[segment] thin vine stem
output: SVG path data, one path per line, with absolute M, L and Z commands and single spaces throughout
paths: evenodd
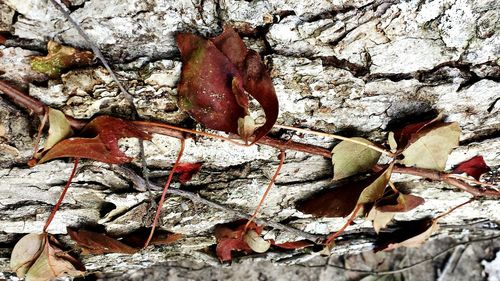
M 35 141 L 32 158 L 35 159 L 37 154 L 41 137 L 43 130 L 48 119 L 48 110 L 44 112 L 41 122 L 39 126 Z
M 334 240 L 334 239 L 341 235 L 345 230 L 353 221 L 356 218 L 357 214 L 361 208 L 362 206 L 362 204 L 357 204 L 350 217 L 347 222 L 343 225 L 341 229 L 329 236 L 328 237 L 325 243 L 328 247 Z
M 488 183 L 479 181 L 475 179 L 455 174 L 447 174 L 447 177 L 449 177 L 462 180 L 463 181 L 471 182 L 472 183 L 483 186 L 488 187 L 497 191 L 499 191 L 498 186 L 493 184 Z
M 58 200 L 56 204 L 53 208 L 44 226 L 43 231 L 44 233 L 47 232 L 47 229 L 52 221 L 56 213 L 60 207 L 70 185 L 76 173 L 79 160 L 79 158 L 75 158 L 74 160 L 74 164 L 73 169 L 69 178 Z
M 176 170 L 179 164 L 185 148 L 185 140 L 181 138 L 181 146 L 176 160 L 174 166 L 173 166 L 166 183 L 163 190 L 156 212 L 148 239 L 147 239 L 143 248 L 146 248 L 149 244 L 152 238 L 158 221 L 161 213 L 161 209 L 163 205 L 166 195 Z
M 387 155 L 390 157 L 394 157 L 397 155 L 375 145 L 368 144 L 351 138 L 345 137 L 338 135 L 317 131 L 306 129 L 298 128 L 290 126 L 282 125 L 274 125 L 275 128 L 279 128 L 284 129 L 291 130 L 303 133 L 316 135 L 336 139 L 353 143 L 364 146 L 371 149 Z
M 447 211 L 441 214 L 434 218 L 434 220 L 438 220 L 447 215 L 451 213 L 457 209 L 461 207 L 470 203 L 476 199 L 474 198 L 472 198 L 467 201 L 451 208 Z
M 275 182 L 284 163 L 285 157 L 285 152 L 281 150 L 280 155 L 280 162 L 266 189 L 260 200 L 260 201 L 251 217 L 246 224 L 243 232 L 245 233 L 251 223 L 257 216 L 268 194 Z

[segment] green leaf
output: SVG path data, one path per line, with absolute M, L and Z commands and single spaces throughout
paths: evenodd
M 372 183 L 363 190 L 358 199 L 357 204 L 364 204 L 374 202 L 382 197 L 385 189 L 391 177 L 392 172 L 394 164 L 395 163 L 391 163 Z
M 332 149 L 332 160 L 334 171 L 334 180 L 338 180 L 344 178 L 363 172 L 370 170 L 378 161 L 381 155 L 381 153 L 363 145 L 354 143 L 347 141 L 342 141 Z M 363 138 L 357 137 L 352 138 L 352 140 L 356 140 L 370 145 L 374 145 L 373 143 Z
M 423 130 L 414 137 L 414 141 L 403 151 L 404 159 L 400 162 L 407 166 L 413 166 L 421 168 L 431 169 L 443 171 L 449 154 L 452 150 L 455 147 L 459 145 L 460 129 L 458 123 L 454 122 L 452 123 L 438 123 Z

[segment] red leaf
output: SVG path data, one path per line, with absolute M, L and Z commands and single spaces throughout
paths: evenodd
M 244 228 L 248 220 L 240 220 L 238 221 L 226 224 L 218 225 L 215 227 L 214 234 L 217 240 L 216 254 L 222 262 L 228 261 L 232 261 L 232 251 L 239 251 L 243 252 L 247 254 L 252 252 L 252 250 L 248 244 L 243 240 L 244 232 Z M 254 230 L 259 236 L 262 232 L 262 227 L 259 226 L 252 222 L 249 226 L 247 230 Z
M 242 77 L 236 66 L 232 64 L 226 56 L 218 50 L 212 42 L 192 34 L 177 34 L 176 40 L 180 50 L 183 62 L 181 77 L 178 85 L 179 105 L 182 109 L 186 110 L 196 120 L 209 128 L 237 134 L 238 132 L 238 119 L 247 115 L 248 100 L 244 93 Z
M 315 244 L 311 242 L 306 240 L 298 240 L 300 241 L 288 242 L 277 244 L 273 243 L 274 246 L 284 249 L 299 249 L 307 247 L 312 246 Z
M 248 115 L 248 94 L 257 100 L 262 107 L 266 116 L 266 122 L 253 133 L 251 141 L 255 142 L 268 133 L 276 121 L 279 109 L 277 97 L 270 77 L 258 54 L 252 50 L 248 50 L 239 36 L 230 26 L 225 26 L 223 33 L 211 40 L 207 40 L 192 34 L 177 34 L 176 39 L 183 61 L 183 68 L 178 86 L 179 100 L 179 106 L 186 111 L 195 119 L 209 128 L 238 134 L 238 120 Z M 247 136 L 242 133 L 241 137 L 247 141 Z
M 465 173 L 470 176 L 471 176 L 477 180 L 481 177 L 481 175 L 489 171 L 490 171 L 490 167 L 486 164 L 482 156 L 478 155 L 457 165 L 453 170 L 453 174 L 454 173 L 458 174 Z
M 84 127 L 80 134 L 81 137 L 69 138 L 58 143 L 45 154 L 39 162 L 42 163 L 53 159 L 66 157 L 87 158 L 110 164 L 120 164 L 130 162 L 132 159 L 119 150 L 118 141 L 120 138 L 131 137 L 135 137 L 148 140 L 152 138 L 150 135 L 142 131 L 130 123 L 118 118 L 107 116 L 99 116 L 94 119 Z
M 179 174 L 179 181 L 183 184 L 184 184 L 190 180 L 194 174 L 198 172 L 201 169 L 202 163 L 179 163 L 176 168 L 173 172 Z

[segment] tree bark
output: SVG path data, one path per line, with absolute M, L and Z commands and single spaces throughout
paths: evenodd
M 248 45 L 259 52 L 268 66 L 280 101 L 280 115 L 277 123 L 350 136 L 362 136 L 377 142 L 385 142 L 388 131 L 406 122 L 423 120 L 434 112 L 442 112 L 448 121 L 457 121 L 462 129 L 460 145 L 450 154 L 447 169 L 476 155 L 482 155 L 492 170 L 482 179 L 498 185 L 500 161 L 500 65 L 499 8 L 495 1 L 406 1 L 249 1 L 223 0 L 170 1 L 166 0 L 122 1 L 69 0 L 71 15 L 98 46 L 130 93 L 140 118 L 188 127 L 194 123 L 176 105 L 176 86 L 182 66 L 173 36 L 178 32 L 191 32 L 205 36 L 217 35 L 225 23 L 234 26 Z M 304 251 L 264 254 L 241 259 L 231 268 L 217 269 L 220 265 L 210 248 L 215 242 L 213 226 L 240 218 L 233 210 L 249 214 L 256 206 L 279 162 L 279 150 L 266 146 L 239 147 L 227 142 L 201 137 L 187 140 L 182 162 L 203 162 L 202 170 L 185 185 L 172 185 L 224 207 L 218 208 L 171 193 L 163 206 L 161 228 L 184 235 L 182 240 L 170 246 L 152 247 L 131 256 L 111 254 L 83 258 L 90 272 L 103 272 L 96 276 L 116 280 L 141 279 L 154 280 L 164 275 L 204 280 L 210 273 L 220 279 L 241 278 L 248 269 L 254 267 L 253 276 L 280 280 L 272 267 L 292 264 L 291 279 L 306 276 L 311 280 L 325 280 L 334 277 L 355 280 L 371 273 L 347 271 L 326 265 L 328 261 L 346 268 L 365 263 L 363 270 L 394 270 L 402 267 L 395 262 L 379 265 L 374 260 L 381 258 L 368 252 L 373 246 L 373 231 L 370 223 L 360 218 L 350 227 L 328 258 Z M 67 71 L 59 79 L 49 80 L 29 67 L 29 56 L 44 54 L 48 39 L 83 49 L 90 47 L 57 9 L 47 0 L 4 0 L 0 5 L 0 35 L 9 34 L 0 51 L 0 78 L 22 87 L 33 97 L 76 118 L 86 119 L 105 114 L 129 118 L 133 108 L 101 65 Z M 0 104 L 0 215 L 1 271 L 8 271 L 8 255 L 15 242 L 25 233 L 40 232 L 72 169 L 72 162 L 57 160 L 30 168 L 26 164 L 31 156 L 39 120 L 1 95 Z M 111 235 L 121 235 L 151 224 L 153 209 L 150 203 L 151 196 L 159 197 L 160 191 L 154 189 L 151 194 L 133 184 L 128 176 L 109 165 L 83 160 L 60 210 L 48 230 L 64 239 L 67 227 L 78 228 L 102 226 Z M 332 186 L 332 164 L 328 158 L 287 150 L 285 164 L 259 215 L 263 220 L 277 222 L 314 235 L 326 235 L 340 228 L 346 220 L 341 218 L 317 219 L 301 213 L 295 209 L 296 202 L 319 190 Z M 442 219 L 439 231 L 424 249 L 434 254 L 458 242 L 496 236 L 500 231 L 499 200 L 486 198 L 468 204 Z M 409 220 L 439 214 L 469 199 L 470 195 L 444 183 L 428 181 L 411 176 L 395 175 L 392 180 L 398 185 L 426 199 L 425 204 L 410 212 L 396 215 L 396 220 Z M 437 268 L 445 270 L 452 257 L 470 256 L 475 262 L 455 268 L 451 275 L 480 281 L 487 267 L 480 259 L 494 259 L 494 253 L 480 250 L 498 248 L 498 241 L 458 245 L 441 257 L 405 271 L 406 278 L 424 270 L 431 272 L 420 280 L 429 280 L 448 275 L 438 273 Z M 180 146 L 178 139 L 154 134 L 152 142 L 145 142 L 145 158 L 152 184 L 162 185 L 172 166 Z M 274 130 L 275 136 L 331 149 L 336 142 L 326 138 Z M 128 167 L 135 171 L 141 171 L 138 140 L 121 139 L 120 148 L 135 159 Z M 384 255 L 389 260 L 409 259 L 404 266 L 429 257 L 417 251 L 402 249 Z M 292 232 L 268 227 L 265 236 L 280 242 L 302 239 Z M 468 274 L 456 274 L 463 267 L 472 269 Z M 251 108 L 263 116 L 256 102 Z M 124 276 L 111 277 L 122 271 L 131 271 Z

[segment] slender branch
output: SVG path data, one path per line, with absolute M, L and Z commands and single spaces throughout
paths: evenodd
M 244 219 L 251 219 L 251 215 L 209 200 L 202 197 L 197 194 L 188 191 L 177 189 L 168 189 L 167 193 L 187 198 L 195 203 L 199 203 L 222 211 L 229 215 Z M 291 233 L 298 237 L 302 237 L 308 240 L 318 243 L 324 240 L 324 236 L 309 233 L 283 224 L 278 222 L 269 221 L 259 218 L 255 218 L 255 222 L 260 225 L 267 226 Z M 145 190 L 145 180 L 134 172 L 133 170 L 123 167 L 124 166 L 113 165 L 112 169 L 118 172 L 122 175 L 127 178 L 140 190 Z M 161 190 L 162 188 L 152 183 L 151 188 L 155 190 Z
M 43 130 L 48 119 L 48 110 L 46 110 L 43 115 L 41 122 L 39 126 L 35 141 L 32 157 L 34 159 L 36 158 L 36 154 L 37 154 L 41 137 Z
M 280 128 L 289 130 L 293 130 L 298 132 L 317 135 L 320 136 L 332 138 L 336 139 L 353 143 L 367 147 L 371 149 L 387 155 L 390 157 L 394 157 L 397 156 L 393 153 L 375 145 L 368 144 L 354 139 L 338 135 L 326 133 L 318 131 L 309 130 L 309 129 L 296 128 L 291 126 L 281 125 L 274 125 L 275 128 Z
M 261 199 L 252 216 L 248 221 L 245 226 L 243 232 L 247 232 L 246 231 L 252 221 L 256 218 L 258 213 L 264 202 L 264 201 L 272 187 L 284 163 L 285 157 L 285 152 L 281 150 L 280 155 L 280 162 L 276 170 L 267 187 L 264 193 L 261 198 Z
M 149 244 L 153 236 L 156 225 L 160 216 L 162 207 L 168 190 L 176 170 L 179 164 L 185 148 L 185 140 L 181 138 L 181 146 L 176 160 L 173 166 L 163 190 L 156 212 L 151 229 L 148 239 L 147 239 L 143 248 L 146 248 Z M 147 185 L 147 181 L 145 181 L 146 183 Z
M 484 182 L 479 181 L 473 178 L 461 176 L 461 175 L 451 173 L 446 175 L 448 176 L 446 177 L 450 177 L 473 183 L 478 185 L 488 187 L 493 189 L 497 191 L 499 191 L 499 186 L 497 185 L 492 184 Z
M 72 172 L 60 196 L 56 204 L 53 208 L 44 226 L 43 231 L 44 232 L 46 232 L 55 215 L 59 208 L 62 202 L 71 183 L 76 173 L 78 164 L 79 158 L 75 158 L 74 160 L 74 164 Z

